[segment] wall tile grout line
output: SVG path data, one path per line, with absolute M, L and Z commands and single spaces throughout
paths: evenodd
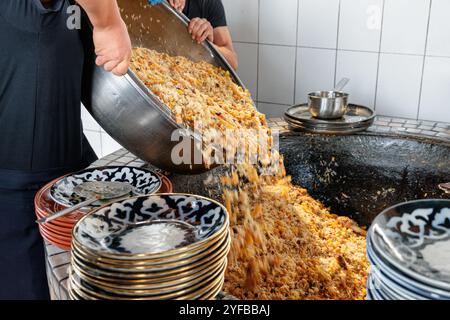
M 337 49 L 337 48 L 321 47 L 307 46 L 299 45 L 298 48 L 312 49 L 325 50 L 332 51 L 336 51 Z
M 259 75 L 260 69 L 259 71 L 260 59 L 260 24 L 261 18 L 260 20 L 261 8 L 261 0 L 258 0 L 258 11 L 257 36 L 257 43 L 258 41 L 257 48 L 257 58 L 256 56 L 257 61 L 256 80 L 256 87 L 257 85 L 256 91 L 256 95 L 255 100 L 257 101 L 256 105 L 258 103 L 259 99 L 259 93 L 260 89 L 259 82 Z M 258 107 L 257 105 L 257 109 L 259 109 Z
M 257 39 L 257 41 L 250 41 L 234 40 L 233 38 L 233 43 L 248 44 L 257 44 L 259 43 Z
M 406 56 L 421 57 L 425 56 L 422 54 L 418 54 L 404 53 L 398 52 L 384 51 L 380 51 L 380 53 L 385 54 L 397 55 Z M 450 58 L 450 56 L 435 56 L 429 55 L 426 57 L 437 57 L 446 58 Z
M 85 128 L 83 124 L 83 132 L 97 133 L 101 133 L 101 132 L 100 128 L 99 130 L 89 129 Z M 83 123 L 83 118 L 82 121 Z
M 82 116 L 81 118 L 83 125 L 83 132 L 88 131 L 92 133 L 99 133 L 101 132 L 101 128 L 99 124 L 98 125 L 99 129 L 95 129 L 87 128 L 86 127 L 84 123 L 85 122 Z
M 429 12 L 427 25 L 427 29 L 426 36 L 424 53 L 422 67 L 421 81 L 420 85 L 419 94 L 418 104 L 417 113 L 416 119 L 419 119 L 420 116 L 421 102 L 423 90 L 423 85 L 425 70 L 426 62 L 427 54 L 426 56 L 427 50 L 428 42 L 430 26 L 431 22 L 431 15 L 433 0 L 430 0 L 429 7 Z
M 278 103 L 265 101 L 257 100 L 257 103 L 269 104 L 281 106 L 287 106 L 289 107 L 293 105 L 289 104 Z
M 426 55 L 426 57 L 437 58 L 450 58 L 450 55 Z
M 336 86 L 337 82 L 337 74 L 338 62 L 338 58 L 339 38 L 340 28 L 341 10 L 342 0 L 339 0 L 338 11 L 337 23 L 337 27 L 336 42 L 334 52 L 335 50 L 335 59 L 334 78 L 334 86 Z
M 386 0 L 382 0 L 382 4 L 381 27 L 379 40 L 378 55 L 377 65 L 376 78 L 375 86 L 374 105 L 374 109 L 376 112 L 377 106 L 377 102 L 378 88 L 380 71 L 381 51 L 383 35 L 384 25 L 384 18 L 385 12 Z
M 260 46 L 261 45 L 269 46 L 278 47 L 295 48 L 296 47 L 295 45 L 291 45 L 281 44 L 273 43 L 259 42 Z
M 294 70 L 294 81 L 293 100 L 292 99 L 294 105 L 296 103 L 297 83 L 297 67 L 299 62 L 298 59 L 298 50 L 299 40 L 298 42 L 299 35 L 299 31 L 300 25 L 299 21 L 300 11 L 300 4 L 301 0 L 297 0 L 297 14 L 296 33 L 296 46 L 295 51 Z
M 348 52 L 367 53 L 376 53 L 396 55 L 407 56 L 419 57 L 423 57 L 423 54 L 417 54 L 400 52 L 388 51 L 371 51 L 367 50 L 345 49 L 339 49 L 327 47 L 323 47 L 309 46 L 298 45 L 297 48 L 314 49 L 334 51 Z M 294 48 L 294 45 L 285 45 L 269 43 L 246 42 L 244 41 L 234 41 L 234 43 L 245 44 L 262 45 L 266 46 L 285 47 Z M 426 55 L 426 57 L 439 58 L 446 58 L 450 59 L 450 55 Z

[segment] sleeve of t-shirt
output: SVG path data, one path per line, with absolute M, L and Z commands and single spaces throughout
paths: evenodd
M 223 4 L 221 0 L 210 0 L 208 1 L 207 2 L 207 6 L 206 10 L 208 14 L 207 20 L 210 22 L 214 29 L 215 28 L 220 27 L 227 26 L 226 15 L 225 10 Z

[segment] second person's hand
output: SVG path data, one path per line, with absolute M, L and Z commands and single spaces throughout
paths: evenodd
M 168 0 L 169 4 L 176 10 L 180 12 L 182 12 L 185 6 L 186 0 Z
M 214 32 L 213 28 L 211 24 L 208 20 L 199 18 L 195 18 L 190 21 L 189 27 L 188 25 L 188 31 L 191 35 L 193 40 L 197 41 L 199 44 L 207 39 L 212 42 L 214 41 Z

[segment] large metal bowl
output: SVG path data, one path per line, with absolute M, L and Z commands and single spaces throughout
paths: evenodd
M 85 106 L 106 132 L 125 148 L 140 158 L 162 169 L 175 173 L 194 174 L 208 171 L 204 164 L 195 164 L 194 159 L 188 164 L 175 164 L 172 160 L 171 154 L 173 149 L 180 141 L 171 141 L 172 132 L 181 128 L 175 121 L 169 108 L 162 103 L 155 95 L 150 92 L 130 69 L 124 77 L 117 77 L 95 65 L 95 53 L 92 41 L 92 32 L 86 17 L 82 26 L 81 34 L 85 49 L 85 64 L 83 78 L 83 92 L 82 101 Z M 146 0 L 118 0 L 122 15 L 127 25 L 133 46 L 145 47 L 176 56 L 184 56 L 194 61 L 205 61 L 228 70 L 237 84 L 244 86 L 234 71 L 219 52 L 208 42 L 198 44 L 192 40 L 187 31 L 188 18 L 174 10 L 167 4 L 149 6 Z M 192 143 L 192 154 L 199 151 L 199 139 L 189 135 Z

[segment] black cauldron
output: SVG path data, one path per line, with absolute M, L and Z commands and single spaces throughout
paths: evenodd
M 448 198 L 448 194 L 439 188 L 439 184 L 450 182 L 450 143 L 435 139 L 365 133 L 346 136 L 329 136 L 290 133 L 280 137 L 280 151 L 284 155 L 286 168 L 294 183 L 307 189 L 312 196 L 331 208 L 332 213 L 349 216 L 363 226 L 369 226 L 375 217 L 384 209 L 398 203 L 415 199 Z M 217 168 L 209 173 L 195 176 L 174 175 L 170 177 L 176 192 L 187 192 L 211 197 L 220 200 L 220 191 L 217 183 L 204 184 L 209 174 L 216 178 L 224 168 Z

